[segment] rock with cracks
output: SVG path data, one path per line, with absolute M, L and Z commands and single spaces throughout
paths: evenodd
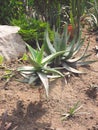
M 25 43 L 22 39 L 20 35 L 19 36 L 18 31 L 21 29 L 18 27 L 14 26 L 0 25 L 0 55 L 4 56 L 4 57 L 7 61 L 11 61 L 12 59 L 16 59 L 21 56 L 26 52 L 26 47 Z

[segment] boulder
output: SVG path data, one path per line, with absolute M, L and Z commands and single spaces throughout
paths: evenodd
M 16 59 L 21 56 L 26 52 L 26 47 L 25 43 L 21 37 L 18 33 L 18 32 L 20 29 L 19 27 L 15 26 L 0 25 L 0 55 L 4 56 L 4 57 L 7 61 L 11 61 L 12 59 Z

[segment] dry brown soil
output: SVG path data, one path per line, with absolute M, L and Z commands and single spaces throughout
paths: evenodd
M 49 97 L 47 100 L 44 93 L 42 93 L 42 97 L 40 100 L 38 91 L 39 90 L 30 88 L 27 84 L 23 84 L 15 81 L 10 81 L 6 87 L 7 88 L 4 87 L 5 81 L 0 80 L 0 113 L 1 117 L 2 115 L 6 110 L 8 111 L 8 115 L 6 121 L 7 122 L 11 122 L 12 124 L 10 129 L 8 130 L 12 130 L 15 126 L 17 126 L 16 130 L 98 130 L 98 62 L 91 64 L 90 67 L 82 68 L 81 69 L 88 73 L 81 75 L 73 75 L 67 79 L 68 83 L 66 85 L 65 80 L 66 79 L 59 79 L 50 82 L 50 88 Z M 86 38 L 90 36 L 90 45 L 88 51 L 88 52 L 92 54 L 90 59 L 95 60 L 93 59 L 98 59 L 98 58 L 93 49 L 98 43 L 95 40 L 96 36 L 92 34 L 91 35 L 85 34 Z M 68 112 L 79 100 L 79 102 L 81 107 L 74 116 L 62 121 L 61 115 Z M 4 70 L 0 70 L 0 77 L 2 77 L 3 71 Z M 15 64 L 11 62 L 11 66 L 15 66 Z M 82 53 L 85 47 L 85 46 L 84 46 L 81 51 Z M 87 44 L 87 40 L 86 39 L 85 45 Z

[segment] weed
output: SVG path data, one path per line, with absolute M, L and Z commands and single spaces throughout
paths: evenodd
M 76 102 L 72 108 L 70 108 L 69 112 L 62 114 L 62 120 L 66 120 L 76 115 L 74 114 L 77 114 L 77 110 L 78 112 L 82 107 L 82 105 L 79 105 L 79 100 L 77 103 Z

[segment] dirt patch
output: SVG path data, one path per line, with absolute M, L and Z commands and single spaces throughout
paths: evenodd
M 8 130 L 12 130 L 15 126 L 17 126 L 16 130 L 98 130 L 98 87 L 97 89 L 98 83 L 98 62 L 94 62 L 89 68 L 80 68 L 87 72 L 87 74 L 83 75 L 78 75 L 80 76 L 73 75 L 68 79 L 68 83 L 66 85 L 65 80 L 66 79 L 59 79 L 55 81 L 51 81 L 50 84 L 50 92 L 49 97 L 47 100 L 43 91 L 41 100 L 37 89 L 33 89 L 28 86 L 28 85 L 24 84 L 14 81 L 9 82 L 9 83 L 6 90 L 4 87 L 5 82 L 3 81 L 0 82 L 0 115 L 6 111 L 7 109 L 8 111 L 7 122 L 11 122 L 12 124 L 10 129 Z M 69 112 L 70 108 L 71 108 L 79 101 L 82 106 L 82 108 L 72 117 L 64 121 L 60 120 L 63 118 L 60 116 L 66 112 Z M 95 54 L 93 47 L 94 48 L 98 43 L 95 42 L 96 36 L 92 35 L 90 37 L 90 46 L 88 52 L 92 53 L 91 58 L 93 60 L 98 58 Z M 15 66 L 14 62 L 10 65 Z M 2 71 L 0 71 L 0 75 L 2 76 Z M 86 40 L 85 44 L 88 42 Z M 84 47 L 82 50 L 84 50 L 85 46 Z

